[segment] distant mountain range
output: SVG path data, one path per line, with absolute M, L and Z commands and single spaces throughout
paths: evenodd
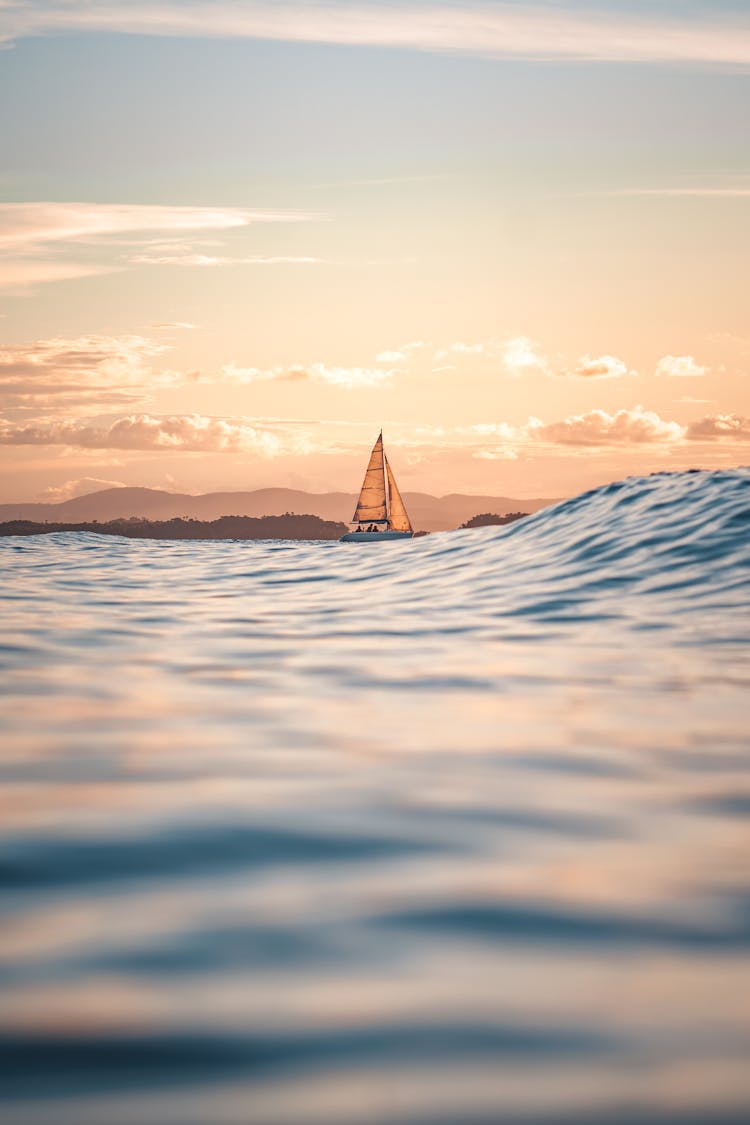
M 0 504 L 0 521 L 23 519 L 41 522 L 75 523 L 141 517 L 152 520 L 166 520 L 181 517 L 209 521 L 231 515 L 257 517 L 294 513 L 315 515 L 327 520 L 349 523 L 356 503 L 356 495 L 338 492 L 320 494 L 284 488 L 270 488 L 239 492 L 216 492 L 199 495 L 181 494 L 146 488 L 124 487 L 99 491 L 58 503 L 30 503 Z M 454 494 L 438 498 L 426 493 L 404 493 L 404 500 L 415 530 L 433 531 L 453 529 L 480 513 L 534 512 L 559 501 L 545 498 L 520 500 L 506 497 Z

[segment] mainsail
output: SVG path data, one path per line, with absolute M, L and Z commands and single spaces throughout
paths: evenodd
M 381 433 L 373 448 L 364 479 L 357 506 L 353 518 L 354 522 L 366 523 L 373 522 L 385 522 L 388 518 L 386 499 L 383 442 Z
M 389 525 L 392 530 L 397 531 L 411 532 L 412 528 L 401 496 L 397 486 L 389 463 L 386 456 L 385 461 L 387 475 L 389 495 Z

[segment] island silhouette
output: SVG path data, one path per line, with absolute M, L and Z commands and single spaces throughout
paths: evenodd
M 511 523 L 526 517 L 530 513 L 520 512 L 512 512 L 502 515 L 495 513 L 484 513 L 478 514 L 459 526 L 459 530 L 481 528 L 491 526 L 499 526 Z
M 321 519 L 315 515 L 286 513 L 280 516 L 247 517 L 243 516 L 224 516 L 212 521 L 204 521 L 177 517 L 169 520 L 155 520 L 133 517 L 101 523 L 97 521 L 74 523 L 37 522 L 26 520 L 10 521 L 0 524 L 0 536 L 25 536 L 65 532 L 82 532 L 138 538 L 173 540 L 229 539 L 236 540 L 283 539 L 300 540 L 338 540 L 348 529 L 345 524 Z
M 92 533 L 142 539 L 181 540 L 339 540 L 349 529 L 345 523 L 323 519 L 313 514 L 284 513 L 259 517 L 225 516 L 209 521 L 178 517 L 167 520 L 151 520 L 141 517 L 131 517 L 102 522 L 96 520 L 71 523 L 55 521 L 11 520 L 0 523 L 0 537 L 45 535 L 59 532 Z M 504 515 L 485 513 L 477 515 L 461 525 L 461 529 L 501 525 L 523 518 L 526 513 L 517 512 Z M 417 536 L 428 534 L 424 529 L 416 532 Z

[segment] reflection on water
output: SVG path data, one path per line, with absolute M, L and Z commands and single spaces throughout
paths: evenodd
M 5 906 L 0 948 L 4 1120 L 48 1125 L 264 1123 L 593 1123 L 744 1123 L 750 1110 L 750 795 L 748 615 L 750 473 L 655 476 L 602 489 L 507 528 L 446 534 L 368 549 L 336 544 L 148 542 L 65 535 L 2 541 L 2 875 Z

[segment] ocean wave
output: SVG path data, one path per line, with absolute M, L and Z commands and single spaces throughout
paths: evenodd
M 635 477 L 585 494 L 505 527 L 457 531 L 396 543 L 162 542 L 64 534 L 4 540 L 3 635 L 0 641 L 3 932 L 0 940 L 2 1090 L 6 1120 L 51 1125 L 236 1122 L 261 1125 L 591 1121 L 601 1125 L 743 1121 L 750 1106 L 745 978 L 750 964 L 748 572 L 750 568 L 750 471 L 734 470 Z

